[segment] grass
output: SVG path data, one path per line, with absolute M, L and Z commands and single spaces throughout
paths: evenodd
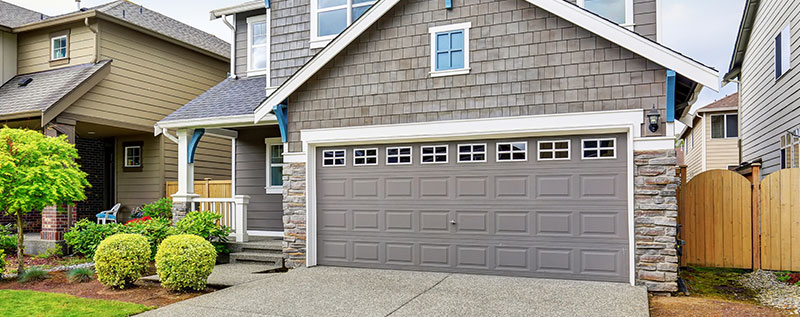
M 693 267 L 682 268 L 680 275 L 686 283 L 692 296 L 698 296 L 751 302 L 755 302 L 756 292 L 743 286 L 739 281 L 742 276 L 749 271 L 741 269 Z
M 3 312 L 3 316 L 129 316 L 146 311 L 152 308 L 143 305 L 116 301 L 102 300 L 82 298 L 64 294 L 19 290 L 0 290 L 0 312 Z
M 26 269 L 23 273 L 18 276 L 18 282 L 23 283 L 33 282 L 45 279 L 49 277 L 49 273 L 45 271 L 38 267 L 33 267 Z
M 75 283 L 79 283 L 91 281 L 95 273 L 93 269 L 89 268 L 77 268 L 69 271 L 66 275 L 69 281 Z

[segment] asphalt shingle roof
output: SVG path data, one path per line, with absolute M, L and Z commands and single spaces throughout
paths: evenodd
M 734 93 L 721 99 L 707 105 L 697 110 L 697 112 L 704 112 L 713 111 L 719 109 L 723 109 L 738 108 L 738 93 Z
M 26 9 L 6 2 L 0 1 L 0 26 L 3 26 L 11 28 L 26 24 L 37 22 L 49 17 L 41 13 Z
M 7 115 L 46 110 L 74 89 L 107 64 L 111 63 L 111 60 L 104 60 L 95 64 L 91 63 L 28 74 L 17 75 L 0 87 L 0 115 Z M 23 87 L 18 84 L 28 78 L 32 78 L 31 82 Z
M 234 79 L 230 78 L 226 79 L 191 101 L 162 120 L 167 121 L 206 118 L 235 116 L 240 115 L 252 115 L 254 111 L 266 97 L 266 80 L 265 76 L 260 76 L 244 79 Z

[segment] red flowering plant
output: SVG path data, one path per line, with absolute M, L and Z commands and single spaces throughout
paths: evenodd
M 132 219 L 126 222 L 125 225 L 131 224 L 133 223 L 137 223 L 149 221 L 152 221 L 152 218 L 149 216 L 144 216 L 146 217 Z

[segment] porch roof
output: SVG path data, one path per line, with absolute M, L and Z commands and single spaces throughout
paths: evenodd
M 228 78 L 208 90 L 171 114 L 160 121 L 160 122 L 195 119 L 229 117 L 247 115 L 253 115 L 253 112 L 266 97 L 266 76 L 259 76 L 248 78 L 238 79 Z

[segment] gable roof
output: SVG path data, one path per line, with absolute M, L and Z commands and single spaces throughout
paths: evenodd
M 757 11 L 760 4 L 760 0 L 746 0 L 743 14 L 734 48 L 733 53 L 728 71 L 723 78 L 723 84 L 726 84 L 739 76 L 741 71 L 741 66 L 744 60 L 744 56 L 747 49 L 755 20 Z
M 734 110 L 738 110 L 738 106 L 739 102 L 738 93 L 734 93 L 716 101 L 709 104 L 701 108 L 696 111 L 698 113 L 702 113 L 723 111 Z
M 0 26 L 11 28 L 30 23 L 33 23 L 48 18 L 47 15 L 21 7 L 2 1 L 0 1 Z
M 140 28 L 146 31 L 152 32 L 167 38 L 212 54 L 218 58 L 226 60 L 230 58 L 230 44 L 217 37 L 152 10 L 125 0 L 119 0 L 93 7 L 83 8 L 78 11 L 56 16 L 40 21 L 20 25 L 14 28 L 15 32 L 31 30 L 36 28 L 49 26 L 53 23 L 77 19 L 82 20 L 86 17 L 96 16 L 110 21 Z
M 671 69 L 699 84 L 719 91 L 719 75 L 717 71 L 623 27 L 564 0 L 523 0 L 612 42 L 630 51 L 666 68 Z M 399 2 L 401 0 L 379 0 L 358 19 L 343 31 L 272 93 L 256 110 L 255 117 L 256 123 L 272 111 L 272 106 L 276 105 L 286 99 L 316 73 Z

